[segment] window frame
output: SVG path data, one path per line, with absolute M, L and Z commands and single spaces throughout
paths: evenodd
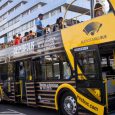
M 52 63 L 52 70 L 53 74 L 52 72 L 53 78 L 54 79 L 45 79 L 46 76 L 42 76 L 42 74 L 41 75 L 43 79 L 41 80 L 40 81 L 40 76 L 39 74 L 36 78 L 38 79 L 34 79 L 39 81 L 42 82 L 55 81 L 70 81 L 73 77 L 73 73 L 72 68 L 68 60 L 67 56 L 65 56 L 61 53 L 57 53 L 58 56 L 58 54 L 62 54 L 62 56 L 64 56 L 66 60 L 64 61 L 58 60 L 59 62 L 59 67 L 60 75 L 60 79 L 55 79 L 54 73 L 55 75 L 54 70 L 54 66 L 55 62 L 53 60 Z M 67 62 L 71 71 L 71 75 L 69 79 L 64 79 L 63 68 L 63 62 Z M 40 57 L 38 58 L 37 56 L 36 59 L 35 59 L 32 61 L 38 60 L 36 61 L 40 61 L 41 64 L 41 70 L 42 70 L 43 62 L 42 64 L 41 60 L 42 59 L 43 61 L 44 59 L 43 60 L 44 55 L 43 57 Z M 41 59 L 40 60 L 39 58 L 41 58 Z M 55 55 L 54 53 L 53 55 Z M 42 73 L 42 71 L 40 72 Z M 46 67 L 46 66 L 45 65 L 45 67 Z
M 0 70 L 0 79 L 1 81 L 6 81 L 8 79 L 8 64 L 7 63 L 4 63 L 4 64 L 0 64 L 0 68 L 2 68 L 2 70 Z M 5 75 L 5 78 L 4 78 L 4 75 Z M 2 78 L 3 77 L 3 78 Z M 3 78 L 4 78 L 4 79 Z
M 76 48 L 73 49 L 74 60 L 75 68 L 75 73 L 77 77 L 76 76 L 76 80 L 80 80 L 78 77 L 79 75 L 77 67 L 77 64 L 79 66 L 82 72 L 83 77 L 84 76 L 86 76 L 87 79 L 85 80 L 102 80 L 102 75 L 101 64 L 101 60 L 99 50 L 97 45 L 93 45 L 89 46 L 85 46 Z M 97 66 L 96 70 L 97 69 L 96 73 L 97 71 L 99 72 L 95 74 L 97 75 L 95 76 L 98 76 L 92 79 L 87 76 L 88 74 L 87 75 L 85 74 L 84 73 L 81 67 L 80 66 L 80 65 L 78 61 L 79 60 L 77 56 L 77 53 L 80 51 L 77 51 L 77 49 L 81 49 L 86 47 L 90 49 L 82 50 L 85 51 L 89 51 L 87 50 L 91 51 L 95 51 L 96 53 L 96 59 L 94 56 L 96 63 L 95 67 L 96 66 Z M 80 53 L 81 52 L 82 52 L 81 50 Z M 93 73 L 92 75 L 94 75 Z

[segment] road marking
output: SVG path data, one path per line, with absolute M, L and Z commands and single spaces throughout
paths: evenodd
M 0 115 L 27 115 L 20 112 L 10 109 L 5 110 L 7 111 L 0 112 Z

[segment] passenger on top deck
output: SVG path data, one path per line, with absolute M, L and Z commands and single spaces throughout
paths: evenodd
M 101 16 L 105 14 L 107 14 L 111 11 L 111 7 L 108 1 L 109 0 L 96 0 L 96 3 L 94 9 L 95 7 L 94 16 L 96 17 Z
M 94 16 L 97 17 L 104 15 L 103 9 L 101 4 L 99 3 L 98 2 L 95 6 Z
M 36 34 L 37 32 L 37 37 L 39 37 L 43 35 L 43 31 L 46 29 L 44 28 L 41 20 L 43 20 L 43 14 L 39 14 L 37 20 L 35 21 L 36 29 L 37 27 Z
M 23 43 L 25 41 L 27 41 L 29 40 L 29 32 L 25 32 L 23 39 Z
M 67 28 L 66 27 L 66 25 L 64 23 L 63 17 L 59 17 L 58 23 L 59 29 Z
M 56 31 L 60 30 L 61 29 L 66 28 L 66 25 L 64 24 L 63 17 L 59 17 L 56 22 L 56 23 L 53 28 L 53 32 Z
M 5 43 L 2 43 L 1 45 L 1 49 L 2 49 L 6 48 Z
M 10 41 L 10 46 L 11 46 L 15 45 L 13 44 L 13 40 Z
M 35 38 L 35 34 L 31 29 L 29 32 L 29 38 L 30 40 Z
M 22 40 L 21 34 L 18 34 L 18 38 L 20 41 L 21 44 L 21 38 Z
M 51 33 L 51 26 L 49 25 L 46 26 L 45 34 L 47 34 Z
M 58 25 L 59 19 L 57 19 L 55 25 L 53 27 L 53 32 L 56 31 L 60 30 L 59 29 Z
M 15 34 L 13 37 L 14 41 L 14 45 L 19 45 L 20 43 L 20 38 L 18 38 Z

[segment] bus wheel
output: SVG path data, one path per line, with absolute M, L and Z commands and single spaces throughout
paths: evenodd
M 60 102 L 61 106 L 60 105 L 61 113 L 64 115 L 77 115 L 77 102 L 75 97 L 71 92 L 68 92 L 64 93 L 62 97 Z

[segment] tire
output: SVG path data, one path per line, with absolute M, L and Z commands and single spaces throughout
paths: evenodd
M 59 113 L 60 111 L 60 115 L 77 115 L 77 101 L 75 95 L 70 92 L 65 92 L 62 96 L 60 100 L 59 106 L 60 108 Z

